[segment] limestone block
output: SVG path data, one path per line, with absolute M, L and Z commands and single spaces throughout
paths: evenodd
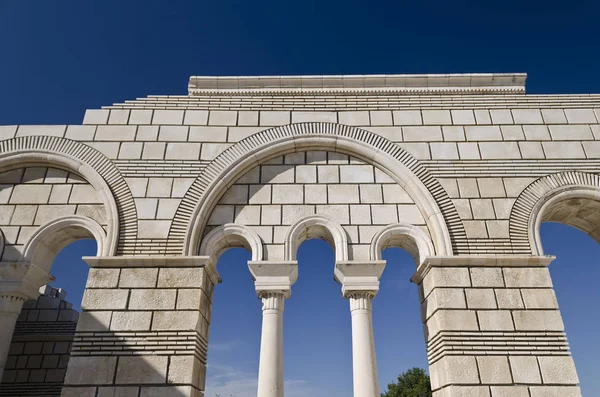
M 66 125 L 22 125 L 18 127 L 16 137 L 27 136 L 36 136 L 40 135 L 49 136 L 63 137 L 66 131 Z
M 315 214 L 315 207 L 311 205 L 284 205 L 282 209 L 282 224 L 286 225 L 290 225 L 298 220 L 307 216 Z
M 469 275 L 469 270 L 465 268 L 437 267 L 439 268 L 432 268 L 428 274 L 424 278 L 422 283 L 424 291 L 424 296 L 427 297 L 432 290 L 436 288 L 451 287 L 470 287 L 471 283 Z
M 183 142 L 187 141 L 188 136 L 189 128 L 188 126 L 160 126 L 159 135 L 159 141 L 178 141 Z
M 274 184 L 287 183 L 294 183 L 295 169 L 294 165 L 266 165 L 261 167 L 261 183 L 270 183 Z
M 495 198 L 502 197 L 506 197 L 506 193 L 504 189 L 504 185 L 501 178 L 478 178 L 477 181 L 478 186 L 481 197 L 491 197 Z
M 106 125 L 108 126 L 97 126 L 96 132 L 94 140 L 99 141 L 131 141 L 135 140 L 135 138 L 137 127 L 132 125 L 122 126 Z
M 284 155 L 284 159 L 283 163 L 286 164 L 292 164 L 296 165 L 305 164 L 305 152 L 294 152 L 296 153 L 291 153 Z
M 421 112 L 418 110 L 400 110 L 396 111 L 393 111 L 393 117 L 394 125 L 423 125 L 422 121 Z
M 245 205 L 247 206 L 236 206 L 235 211 L 234 222 L 239 224 L 248 225 L 256 225 L 260 224 L 260 210 L 261 210 L 260 206 L 251 206 Z
M 327 185 L 304 185 L 304 199 L 305 203 L 310 204 L 320 204 L 327 203 Z
M 488 236 L 486 225 L 484 221 L 469 221 L 465 220 L 463 223 L 465 228 L 466 233 L 468 238 L 474 238 L 476 239 L 487 238 Z
M 174 179 L 172 187 L 171 196 L 171 197 L 175 197 L 179 198 L 183 197 L 189 188 L 192 184 L 194 182 L 195 178 L 176 178 L 178 179 Z
M 165 155 L 165 159 L 184 160 L 196 160 L 200 157 L 201 143 L 196 143 L 188 142 L 174 143 L 171 142 L 167 144 Z
M 341 183 L 374 183 L 375 179 L 374 174 L 374 168 L 369 165 L 340 165 L 339 168 L 340 179 Z
M 356 126 L 366 126 L 370 125 L 369 111 L 348 111 L 346 112 L 339 112 L 338 115 L 339 123 L 342 124 Z M 389 118 L 391 119 L 391 112 Z
M 125 268 L 121 270 L 119 282 L 119 287 L 124 288 L 152 288 L 156 286 L 157 279 L 158 275 L 158 268 Z
M 131 109 L 129 117 L 128 124 L 142 125 L 146 125 L 151 124 L 153 112 L 153 110 L 135 109 Z
M 80 141 L 93 141 L 96 130 L 96 126 L 88 125 L 68 125 L 65 135 L 65 138 Z M 0 125 L 0 140 L 4 139 L 8 139 L 10 137 L 2 138 L 2 128 Z
M 170 358 L 167 381 L 168 383 L 191 384 L 196 387 L 199 387 L 198 382 L 197 375 L 201 365 L 199 360 L 193 356 L 174 356 Z
M 275 204 L 299 204 L 303 203 L 303 185 L 285 185 L 272 185 L 272 202 Z
M 442 387 L 453 384 L 479 384 L 477 364 L 474 356 L 446 356 L 440 360 L 438 375 L 440 386 Z
M 2 140 L 11 139 L 15 137 L 18 127 L 18 126 L 14 125 L 16 126 L 0 126 L 0 140 Z
M 582 142 L 583 147 L 587 158 L 597 159 L 600 158 L 600 142 L 596 141 L 589 141 L 585 142 Z
M 592 140 L 594 139 L 590 127 L 586 125 L 550 125 L 549 128 L 550 134 L 553 140 L 567 141 Z
M 119 359 L 116 375 L 116 384 L 155 384 L 164 383 L 167 375 L 168 356 L 137 356 L 133 357 L 121 356 Z
M 260 111 L 260 116 L 259 125 L 264 126 L 277 126 L 289 124 L 291 123 L 290 111 Z
M 227 144 L 219 143 L 203 143 L 202 147 L 200 159 L 203 160 L 213 160 L 232 145 L 228 143 Z
M 45 206 L 39 206 L 34 223 L 38 225 L 43 225 L 57 218 L 75 214 L 76 209 L 76 205 L 49 205 Z
M 35 185 L 18 185 L 14 186 L 11 197 L 9 202 L 12 204 L 43 204 L 47 203 L 51 192 L 52 186 L 48 185 Z
M 444 141 L 465 141 L 465 136 L 464 127 L 460 126 L 443 126 L 442 128 L 442 132 L 444 139 Z
M 313 111 L 309 112 L 297 111 L 293 111 L 292 114 L 292 123 L 313 122 L 322 122 L 337 123 L 337 112 Z
M 564 113 L 563 109 L 541 109 L 543 119 L 546 124 L 563 124 L 568 123 Z
M 492 109 L 489 111 L 491 116 L 492 122 L 494 124 L 513 124 L 513 119 L 510 110 L 506 109 Z
M 136 136 L 136 141 L 156 141 L 158 138 L 159 126 L 152 125 L 150 126 L 138 126 L 138 128 Z
M 547 159 L 575 158 L 585 158 L 585 154 L 581 142 L 542 142 L 542 146 L 544 150 L 545 155 Z
M 327 164 L 327 152 L 323 151 L 310 151 L 306 152 L 306 164 Z
M 127 311 L 125 312 L 114 312 L 112 318 L 110 328 L 111 331 L 146 331 L 150 329 L 152 315 L 152 311 Z
M 89 270 L 86 286 L 86 288 L 116 288 L 119 280 L 120 269 L 93 268 Z
M 435 312 L 424 325 L 426 340 L 430 340 L 441 331 L 478 331 L 479 329 L 475 312 L 470 310 L 448 310 L 444 309 Z
M 261 208 L 261 224 L 266 225 L 281 225 L 281 205 L 263 205 Z
M 157 288 L 198 288 L 202 285 L 204 268 L 161 268 L 159 274 Z
M 525 138 L 522 126 L 516 126 L 504 125 L 500 127 L 503 139 L 504 140 L 515 140 L 520 141 L 525 140 Z
M 540 367 L 542 377 L 544 384 L 570 384 L 577 385 L 579 381 L 572 356 L 539 356 L 538 360 Z
M 558 309 L 558 303 L 553 289 L 522 289 L 521 291 L 523 298 L 524 304 L 527 309 Z
M 474 219 L 494 219 L 495 215 L 492 204 L 492 201 L 489 199 L 474 199 L 470 200 L 469 199 Z
M 208 119 L 208 110 L 186 110 L 184 115 L 184 119 L 183 124 L 186 125 L 207 125 Z
M 495 292 L 498 305 L 499 309 L 521 309 L 525 308 L 521 295 L 520 290 L 516 289 L 496 289 Z
M 396 184 L 386 184 L 382 186 L 384 202 L 387 204 L 412 204 L 413 202 L 412 198 L 408 195 L 404 189 Z M 361 194 L 361 202 L 362 198 L 363 187 L 367 186 L 360 186 Z M 375 188 L 379 188 L 378 186 Z
M 509 360 L 515 384 L 541 384 L 541 378 L 537 360 L 537 357 L 519 356 L 510 356 Z
M 490 115 L 488 110 L 480 109 L 478 110 L 474 110 L 475 117 L 476 121 L 476 124 L 481 125 L 488 125 L 492 124 Z
M 123 142 L 121 144 L 118 156 L 118 159 L 129 160 L 137 160 L 141 158 L 143 143 L 135 142 Z
M 381 226 L 360 226 L 358 227 L 359 233 L 359 240 L 361 244 L 369 244 L 372 240 L 373 236 L 381 229 Z
M 149 199 L 145 198 L 138 198 L 134 199 L 136 206 L 137 211 L 138 219 L 155 219 L 156 215 L 156 211 L 158 203 L 158 200 L 153 198 Z
M 461 219 L 473 219 L 473 216 L 470 204 L 470 200 L 466 199 L 454 199 L 452 200 L 457 211 Z
M 200 303 L 201 297 L 203 293 L 201 289 L 178 289 L 176 308 L 178 310 L 198 310 L 200 307 Z
M 82 356 L 72 356 L 69 361 L 69 365 L 65 379 L 65 384 L 69 385 L 88 384 L 112 384 L 117 361 L 117 357 L 99 356 L 84 357 Z
M 138 237 L 141 238 L 151 239 L 156 238 L 156 239 L 165 238 L 168 236 L 169 230 L 171 225 L 171 221 L 161 220 L 162 221 L 154 220 L 138 220 Z
M 130 113 L 130 110 L 126 109 L 112 109 L 111 108 L 109 117 L 108 124 L 128 124 L 129 117 Z
M 159 125 L 182 125 L 184 116 L 184 110 L 166 110 L 156 109 L 153 115 L 152 124 Z
M 569 124 L 595 124 L 599 122 L 596 118 L 593 109 L 565 109 L 564 112 Z
M 180 199 L 160 199 L 159 202 L 157 213 L 156 215 L 157 219 L 173 219 L 181 201 Z
M 461 198 L 476 198 L 480 197 L 479 189 L 478 187 L 477 180 L 473 178 L 463 178 L 457 180 L 459 193 Z
M 505 189 L 508 197 L 518 197 L 525 188 L 535 180 L 535 178 L 503 178 Z
M 532 386 L 529 388 L 531 397 L 582 397 L 582 395 L 579 387 L 573 386 Z
M 486 220 L 486 226 L 488 233 L 489 238 L 506 238 L 506 239 L 510 237 L 509 226 L 509 220 Z
M 465 128 L 466 137 L 468 141 L 502 141 L 502 135 L 499 126 L 469 126 Z
M 328 197 L 329 203 L 342 204 L 360 203 L 358 189 L 358 185 L 347 185 L 342 184 L 338 185 L 327 185 Z
M 403 127 L 402 131 L 403 133 L 403 137 L 405 142 L 422 142 L 443 141 L 441 126 L 415 126 L 413 127 Z
M 396 205 L 388 204 L 381 205 L 379 204 L 375 204 L 371 206 L 372 218 L 373 224 L 385 225 L 398 222 L 398 210 Z M 407 221 L 406 221 L 406 223 L 412 223 Z
M 482 159 L 517 159 L 522 158 L 518 149 L 518 144 L 515 142 L 480 142 L 479 146 Z
M 528 386 L 518 386 L 512 385 L 510 386 L 491 386 L 492 397 L 529 397 Z
M 466 289 L 465 291 L 468 307 L 470 309 L 493 309 L 497 308 L 497 306 L 494 291 L 493 289 Z
M 312 165 L 298 165 L 295 170 L 296 172 L 296 183 L 317 183 L 317 170 L 316 166 Z
M 211 214 L 208 221 L 208 225 L 221 225 L 233 222 L 234 216 L 234 205 L 217 205 Z
M 475 118 L 473 110 L 451 110 L 451 114 L 454 125 L 475 125 Z
M 524 159 L 544 159 L 545 155 L 542 146 L 540 142 L 519 142 L 519 148 Z
M 360 203 L 383 203 L 382 187 L 377 185 L 360 185 Z
M 258 131 L 255 127 L 250 128 L 246 127 L 234 127 L 196 126 L 190 127 L 188 141 L 199 142 L 225 142 L 227 141 L 236 142 Z M 229 138 L 228 135 L 228 130 L 229 132 Z
M 349 224 L 350 222 L 349 205 L 316 205 L 316 214 L 323 215 L 331 219 L 335 219 L 337 223 L 344 224 Z
M 148 183 L 148 178 L 125 178 L 133 197 L 146 197 L 146 191 Z
M 552 288 L 552 283 L 549 271 L 545 266 L 540 268 L 503 268 L 504 277 L 507 288 Z
M 141 387 L 140 397 L 162 397 L 166 396 L 197 397 L 204 397 L 204 394 L 195 389 L 190 386 L 171 386 Z
M 436 142 L 430 144 L 432 159 L 436 160 L 437 159 L 443 160 L 454 159 L 458 159 L 459 157 L 457 146 L 455 143 L 434 143 Z
M 543 124 L 543 122 L 540 111 L 536 109 L 512 109 L 512 113 L 515 124 Z
M 249 190 L 247 185 L 232 185 L 222 197 L 220 201 L 221 204 L 245 204 L 248 202 L 248 198 Z M 255 188 L 258 186 L 251 186 L 251 188 Z
M 512 383 L 512 379 L 508 362 L 508 358 L 503 356 L 495 357 L 477 357 L 477 363 L 479 370 L 479 374 L 482 384 L 508 384 Z
M 479 319 L 480 330 L 485 331 L 514 331 L 515 327 L 513 323 L 510 311 L 506 310 L 478 310 L 477 313 L 478 321 Z
M 439 309 L 466 309 L 465 297 L 464 290 L 459 288 L 436 288 L 421 305 L 422 314 L 424 314 L 423 320 L 427 319 Z
M 259 115 L 259 111 L 239 111 L 238 114 L 238 125 L 241 126 L 258 126 Z
M 67 203 L 71 192 L 72 185 L 54 185 L 48 202 L 51 204 L 54 203 Z M 6 189 L 9 193 L 13 189 Z M 8 196 L 5 201 L 8 202 Z
M 514 323 L 517 331 L 564 331 L 564 325 L 559 311 L 555 310 L 525 310 L 521 311 L 513 311 Z
M 77 331 L 84 332 L 93 332 L 97 331 L 100 332 L 109 330 L 112 312 L 108 311 L 82 311 L 79 317 L 77 324 Z
M 147 189 L 146 193 L 146 197 L 170 197 L 173 183 L 173 178 L 149 178 L 148 181 Z
M 413 204 L 409 205 L 397 204 L 398 217 L 399 221 L 403 223 L 415 225 L 425 225 L 425 221 L 422 214 L 417 206 Z
M 422 110 L 423 125 L 452 125 L 452 119 L 449 110 Z
M 131 386 L 131 387 L 98 387 L 98 393 L 96 397 L 139 397 L 139 388 Z
M 317 165 L 318 181 L 320 183 L 339 183 L 340 181 L 339 170 L 339 166 L 329 165 Z
M 62 388 L 61 397 L 96 397 L 96 387 L 72 387 L 66 386 Z
M 370 206 L 366 205 L 350 205 L 350 223 L 356 225 L 371 225 L 371 210 Z
M 370 111 L 370 124 L 373 126 L 384 126 L 393 125 L 392 116 L 392 115 L 391 111 L 390 111 L 384 110 L 386 111 Z
M 458 183 L 456 179 L 447 179 L 443 178 L 445 179 L 438 179 L 438 181 L 445 191 L 448 193 L 449 197 L 454 198 L 458 198 L 459 194 Z
M 72 188 L 71 194 L 69 199 L 69 203 L 74 203 L 79 204 L 83 203 L 94 204 L 101 204 L 102 202 L 98 194 L 93 186 L 89 185 L 74 185 Z
M 81 307 L 86 310 L 112 310 L 125 309 L 126 307 L 129 290 L 123 289 L 87 289 L 84 294 L 84 295 Z
M 199 312 L 193 311 L 158 311 L 153 314 L 152 330 L 185 331 L 198 330 L 199 326 Z

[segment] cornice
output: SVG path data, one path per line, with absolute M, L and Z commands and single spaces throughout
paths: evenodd
M 525 94 L 525 84 L 527 75 L 522 73 L 508 73 L 504 74 L 486 73 L 479 74 L 444 74 L 400 75 L 339 75 L 325 76 L 321 75 L 309 76 L 190 76 L 188 87 L 189 95 L 300 95 L 307 94 L 336 95 L 378 95 L 382 94 L 399 95 L 512 94 Z

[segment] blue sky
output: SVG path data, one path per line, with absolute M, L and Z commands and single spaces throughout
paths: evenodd
M 473 72 L 528 72 L 528 93 L 600 93 L 598 34 L 599 3 L 579 0 L 564 2 L 531 0 L 488 2 L 462 0 L 417 2 L 379 1 L 205 1 L 191 0 L 165 1 L 69 0 L 54 1 L 0 0 L 0 124 L 80 124 L 85 110 L 152 94 L 185 94 L 189 75 L 432 73 Z M 333 255 L 323 242 L 306 242 L 300 249 L 300 278 L 286 307 L 285 330 L 287 397 L 351 396 L 350 316 L 348 307 L 332 277 Z M 230 251 L 223 257 L 219 269 L 224 281 L 216 293 L 210 352 L 209 392 L 244 397 L 252 395 L 256 374 L 260 333 L 260 302 L 255 298 L 243 251 Z M 600 349 L 594 334 L 600 321 L 588 314 L 598 312 L 600 272 L 598 244 L 579 231 L 560 225 L 544 225 L 542 232 L 547 252 L 558 256 L 551 269 L 585 395 L 600 395 L 600 381 L 593 371 L 600 366 Z M 393 380 L 397 373 L 414 366 L 425 366 L 426 360 L 415 286 L 407 282 L 415 267 L 405 253 L 389 251 L 380 295 L 376 298 L 374 317 L 381 385 Z M 53 271 L 71 299 L 79 301 L 86 267 L 75 258 L 96 253 L 93 243 L 80 242 L 59 257 Z

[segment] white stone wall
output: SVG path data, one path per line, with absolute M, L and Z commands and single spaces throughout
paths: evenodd
M 423 216 L 409 195 L 385 172 L 357 158 L 333 152 L 317 151 L 303 151 L 271 159 L 247 172 L 224 195 L 214 209 L 208 220 L 207 233 L 214 226 L 232 223 L 248 226 L 260 236 L 265 246 L 265 260 L 284 260 L 284 240 L 290 225 L 304 217 L 317 214 L 333 219 L 341 225 L 347 233 L 349 242 L 348 251 L 351 260 L 369 260 L 369 246 L 374 235 L 386 225 L 399 222 L 417 226 L 428 233 Z
M 0 228 L 4 234 L 6 241 L 6 246 L 1 259 L 4 261 L 19 260 L 23 252 L 24 245 L 28 242 L 34 232 L 44 225 L 57 218 L 72 215 L 80 215 L 96 220 L 101 226 L 106 226 L 106 211 L 95 189 L 80 176 L 75 173 L 60 169 L 48 167 L 28 167 L 13 169 L 0 174 Z

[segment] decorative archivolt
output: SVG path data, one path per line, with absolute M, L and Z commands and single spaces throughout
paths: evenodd
M 0 171 L 19 166 L 42 164 L 56 166 L 76 172 L 86 179 L 96 190 L 101 198 L 107 212 L 108 234 L 107 244 L 110 248 L 111 252 L 121 254 L 132 253 L 135 247 L 137 235 L 137 217 L 135 204 L 128 186 L 115 165 L 104 155 L 90 146 L 68 139 L 50 136 L 29 136 L 0 141 Z
M 397 224 L 391 224 L 384 227 L 373 236 L 370 248 L 370 256 L 372 260 L 382 260 L 382 251 L 389 247 L 399 247 L 404 249 L 411 254 L 414 259 L 417 266 L 428 256 L 435 255 L 435 249 L 431 240 L 424 231 L 413 225 Z
M 600 201 L 600 176 L 583 172 L 570 171 L 549 175 L 538 179 L 530 184 L 518 197 L 511 211 L 509 228 L 511 243 L 515 253 L 542 255 L 543 251 L 539 234 L 540 224 L 544 221 L 544 217 L 550 207 L 560 202 L 571 199 L 589 199 L 597 202 Z M 599 228 L 600 224 L 589 226 Z M 585 230 L 590 234 L 595 230 Z
M 210 256 L 215 265 L 218 258 L 225 250 L 235 247 L 242 247 L 247 249 L 252 253 L 251 261 L 261 261 L 263 258 L 263 250 L 262 241 L 256 232 L 245 226 L 231 223 L 223 225 L 212 230 L 203 238 L 198 254 L 202 256 Z
M 277 127 L 257 133 L 239 142 L 225 151 L 206 167 L 188 190 L 179 207 L 174 218 L 169 235 L 168 248 L 172 250 L 181 249 L 185 255 L 193 255 L 197 250 L 207 220 L 213 208 L 229 186 L 250 169 L 271 158 L 295 151 L 318 150 L 330 150 L 352 155 L 385 169 L 408 193 L 419 207 L 425 218 L 437 252 L 443 255 L 459 253 L 467 247 L 466 234 L 459 216 L 451 200 L 443 188 L 415 158 L 399 146 L 379 135 L 351 126 L 327 123 L 301 123 Z
M 346 232 L 338 223 L 326 217 L 319 215 L 312 215 L 299 220 L 289 228 L 284 241 L 284 259 L 288 261 L 295 261 L 299 246 L 305 241 L 309 239 L 316 238 L 325 240 L 334 248 L 336 261 L 348 261 L 348 244 Z

